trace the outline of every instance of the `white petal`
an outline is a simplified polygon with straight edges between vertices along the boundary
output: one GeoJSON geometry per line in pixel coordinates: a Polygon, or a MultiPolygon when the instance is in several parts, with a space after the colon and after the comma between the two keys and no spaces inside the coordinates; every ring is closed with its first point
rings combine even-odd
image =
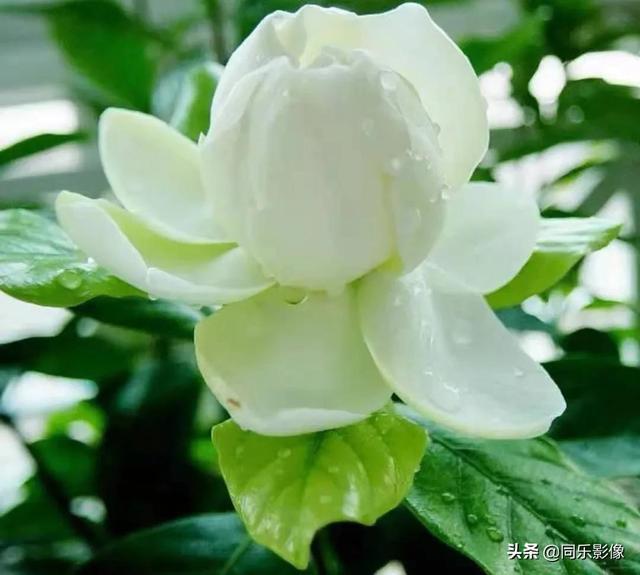
{"type": "Polygon", "coordinates": [[[444,180],[435,131],[411,87],[400,76],[381,69],[363,52],[325,51],[303,69],[283,57],[242,78],[220,112],[202,146],[203,176],[222,220],[232,236],[260,262],[262,266],[282,284],[320,290],[334,290],[362,276],[398,252],[408,268],[425,258],[438,233],[442,218],[441,196],[444,180]]]}
{"type": "Polygon", "coordinates": [[[223,304],[244,299],[270,287],[274,283],[263,275],[258,265],[241,248],[228,245],[210,245],[184,244],[164,237],[153,230],[140,218],[104,200],[92,200],[77,194],[63,192],[57,197],[56,208],[58,218],[62,226],[79,248],[116,276],[153,296],[181,300],[189,303],[207,305],[223,304]]]}
{"type": "Polygon", "coordinates": [[[287,55],[304,64],[313,60],[324,47],[334,47],[346,50],[365,50],[382,66],[399,73],[415,87],[429,116],[440,128],[440,143],[444,153],[447,182],[454,189],[467,182],[487,149],[489,134],[485,102],[481,95],[478,80],[468,59],[443,31],[433,22],[425,8],[417,4],[406,3],[386,13],[364,16],[359,16],[347,11],[308,5],[294,14],[277,12],[267,17],[244,42],[232,56],[215,95],[213,107],[214,119],[240,79],[252,71],[262,66],[271,59],[287,55]]]}
{"type": "Polygon", "coordinates": [[[298,304],[287,303],[287,289],[275,288],[248,300],[226,307],[201,322],[196,328],[195,343],[199,367],[207,383],[238,424],[247,429],[267,435],[290,435],[327,429],[355,423],[386,404],[391,394],[374,365],[361,336],[353,288],[348,288],[339,296],[333,297],[313,292],[298,304]]]}
{"type": "Polygon", "coordinates": [[[423,265],[409,275],[398,277],[386,272],[371,274],[362,283],[359,299],[364,336],[376,363],[393,390],[407,403],[431,419],[468,435],[492,438],[520,438],[536,436],[545,432],[554,418],[563,412],[565,403],[559,390],[547,373],[521,350],[516,340],[494,315],[481,295],[470,292],[436,270],[423,265]]]}
{"type": "Polygon", "coordinates": [[[111,107],[102,114],[99,127],[99,139],[100,153],[104,171],[116,196],[127,209],[144,217],[155,230],[175,240],[202,243],[215,243],[228,241],[227,237],[215,220],[211,204],[206,198],[201,181],[198,150],[195,144],[160,120],[152,116],[136,112],[111,107]]]}
{"type": "Polygon", "coordinates": [[[470,183],[451,195],[448,202],[444,227],[428,257],[428,262],[454,277],[474,292],[489,293],[504,285],[516,275],[529,258],[535,246],[540,222],[539,211],[534,198],[530,194],[506,188],[498,184],[474,182],[470,183]]]}

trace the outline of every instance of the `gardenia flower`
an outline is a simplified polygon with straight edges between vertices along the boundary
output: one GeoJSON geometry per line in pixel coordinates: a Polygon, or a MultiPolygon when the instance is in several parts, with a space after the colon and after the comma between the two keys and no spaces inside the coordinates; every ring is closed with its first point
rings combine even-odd
{"type": "Polygon", "coordinates": [[[360,16],[341,10],[306,6],[294,14],[279,11],[267,17],[232,55],[214,96],[209,133],[196,145],[154,117],[113,108],[101,117],[99,143],[104,170],[120,205],[63,192],[56,201],[59,221],[80,248],[115,275],[155,297],[172,298],[193,304],[226,305],[198,324],[195,339],[198,362],[206,382],[239,425],[263,434],[288,435],[337,427],[360,421],[387,403],[393,393],[430,418],[471,435],[500,438],[533,436],[544,432],[566,406],[558,389],[543,369],[530,359],[491,311],[483,297],[511,280],[533,252],[540,217],[533,198],[494,184],[467,182],[487,148],[488,126],[478,81],[467,59],[420,5],[406,4],[382,15],[360,16]]]}

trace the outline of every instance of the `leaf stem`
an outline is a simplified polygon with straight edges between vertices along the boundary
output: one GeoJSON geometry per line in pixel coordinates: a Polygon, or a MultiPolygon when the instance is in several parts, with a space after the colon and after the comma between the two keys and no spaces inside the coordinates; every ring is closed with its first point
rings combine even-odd
{"type": "Polygon", "coordinates": [[[94,551],[101,543],[95,530],[82,518],[71,512],[71,500],[57,479],[49,470],[42,456],[29,440],[24,436],[17,423],[9,414],[0,411],[0,423],[6,424],[12,431],[22,446],[32,459],[36,467],[36,475],[45,491],[73,531],[94,551]]]}

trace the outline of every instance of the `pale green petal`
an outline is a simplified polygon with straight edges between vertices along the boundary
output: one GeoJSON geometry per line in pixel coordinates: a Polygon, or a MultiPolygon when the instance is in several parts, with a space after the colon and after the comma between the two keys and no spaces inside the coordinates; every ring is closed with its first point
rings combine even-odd
{"type": "Polygon", "coordinates": [[[197,145],[155,117],[137,112],[114,108],[110,108],[101,115],[99,130],[100,153],[104,171],[117,198],[131,212],[143,216],[154,229],[166,236],[179,241],[202,243],[216,243],[230,241],[215,220],[212,206],[206,197],[202,186],[197,145]]]}
{"type": "Polygon", "coordinates": [[[509,189],[494,183],[472,182],[452,194],[448,202],[444,227],[428,258],[429,263],[454,277],[473,291],[480,293],[489,293],[504,285],[518,273],[533,252],[540,224],[539,210],[533,196],[523,191],[509,189]]]}
{"type": "Polygon", "coordinates": [[[387,272],[377,272],[365,278],[360,288],[359,301],[364,336],[378,367],[391,387],[405,402],[435,421],[469,435],[491,438],[519,438],[535,436],[545,432],[553,420],[563,412],[565,403],[559,390],[544,369],[521,350],[516,340],[495,316],[482,297],[424,264],[410,274],[400,277],[387,272]]]}
{"type": "Polygon", "coordinates": [[[258,265],[241,248],[230,245],[211,245],[185,244],[164,237],[153,230],[140,218],[105,200],[92,200],[77,194],[63,192],[58,197],[56,204],[57,215],[62,226],[79,248],[101,265],[118,277],[155,297],[181,300],[189,303],[207,305],[223,304],[247,298],[271,286],[274,282],[263,275],[258,265]]]}
{"type": "Polygon", "coordinates": [[[360,421],[386,404],[392,393],[382,379],[362,339],[356,310],[354,288],[347,288],[339,297],[312,293],[298,303],[292,303],[287,289],[274,288],[249,300],[225,307],[200,323],[196,329],[195,339],[198,364],[206,382],[237,423],[244,428],[266,435],[292,435],[343,426],[360,421]]]}

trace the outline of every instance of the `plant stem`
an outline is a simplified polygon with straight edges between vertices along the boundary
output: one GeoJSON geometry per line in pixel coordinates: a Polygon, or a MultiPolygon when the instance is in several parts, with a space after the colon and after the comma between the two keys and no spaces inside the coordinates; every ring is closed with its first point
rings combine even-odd
{"type": "Polygon", "coordinates": [[[70,508],[71,500],[57,479],[49,471],[45,462],[39,453],[20,430],[18,425],[12,417],[5,413],[0,413],[0,422],[5,423],[11,430],[32,459],[36,467],[36,475],[45,491],[73,531],[92,549],[96,549],[100,543],[94,529],[82,518],[72,513],[70,508]]]}
{"type": "Polygon", "coordinates": [[[229,57],[225,37],[224,16],[220,0],[203,0],[209,18],[212,34],[213,47],[218,60],[222,64],[226,64],[229,57]]]}

